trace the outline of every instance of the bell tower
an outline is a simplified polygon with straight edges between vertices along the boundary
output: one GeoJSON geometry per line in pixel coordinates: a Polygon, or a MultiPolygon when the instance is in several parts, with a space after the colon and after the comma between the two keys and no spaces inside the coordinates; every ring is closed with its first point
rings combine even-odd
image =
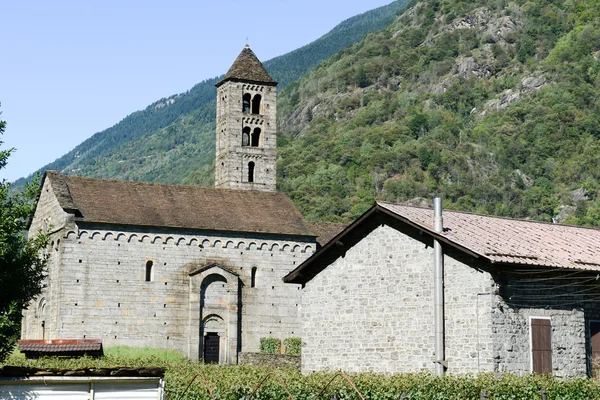
{"type": "Polygon", "coordinates": [[[222,188],[267,191],[276,191],[276,84],[248,45],[246,45],[225,76],[217,85],[216,152],[215,177],[215,187],[222,188]]]}

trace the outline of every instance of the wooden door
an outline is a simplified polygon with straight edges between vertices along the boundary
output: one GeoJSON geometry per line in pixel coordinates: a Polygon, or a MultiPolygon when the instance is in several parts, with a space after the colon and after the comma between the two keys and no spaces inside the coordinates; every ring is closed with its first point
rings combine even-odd
{"type": "Polygon", "coordinates": [[[596,379],[600,374],[600,321],[591,321],[590,324],[591,350],[592,362],[592,374],[596,379]]]}
{"type": "Polygon", "coordinates": [[[204,338],[204,362],[208,364],[219,364],[219,346],[220,338],[217,333],[208,333],[204,338]]]}
{"type": "Polygon", "coordinates": [[[548,319],[531,319],[531,333],[532,355],[532,369],[534,373],[545,374],[552,373],[552,355],[551,332],[551,321],[548,319]]]}

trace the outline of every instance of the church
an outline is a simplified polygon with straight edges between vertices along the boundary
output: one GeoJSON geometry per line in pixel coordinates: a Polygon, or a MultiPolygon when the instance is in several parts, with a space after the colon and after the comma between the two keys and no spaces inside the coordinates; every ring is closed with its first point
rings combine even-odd
{"type": "Polygon", "coordinates": [[[42,179],[41,192],[35,213],[30,223],[29,235],[45,230],[51,237],[45,290],[24,312],[22,339],[101,339],[105,347],[116,346],[150,347],[179,350],[190,359],[223,364],[237,364],[238,353],[259,351],[260,337],[276,337],[282,340],[299,336],[300,285],[284,284],[282,278],[316,251],[319,242],[326,242],[340,230],[338,225],[308,223],[285,194],[276,192],[276,83],[247,45],[217,87],[215,188],[96,179],[64,175],[56,171],[46,171],[42,179]]]}

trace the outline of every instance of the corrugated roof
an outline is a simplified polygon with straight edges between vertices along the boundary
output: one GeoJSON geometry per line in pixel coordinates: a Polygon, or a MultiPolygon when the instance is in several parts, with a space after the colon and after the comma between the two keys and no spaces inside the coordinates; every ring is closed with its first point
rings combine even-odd
{"type": "MultiPolygon", "coordinates": [[[[480,255],[494,262],[513,264],[527,264],[539,266],[596,270],[600,271],[600,230],[580,227],[498,217],[444,210],[443,215],[444,237],[449,241],[480,255]]],[[[378,202],[379,206],[418,225],[433,234],[433,209],[378,202]]]]}
{"type": "Polygon", "coordinates": [[[275,85],[277,84],[268,73],[262,64],[247,44],[232,65],[224,77],[216,86],[220,86],[227,81],[232,80],[236,80],[260,83],[271,85],[275,85]]]}
{"type": "Polygon", "coordinates": [[[283,193],[209,188],[194,186],[173,185],[97,179],[63,175],[55,171],[47,171],[43,179],[50,179],[61,207],[67,211],[75,214],[77,221],[111,224],[224,231],[245,232],[302,236],[316,236],[305,223],[303,217],[291,201],[283,193]]]}

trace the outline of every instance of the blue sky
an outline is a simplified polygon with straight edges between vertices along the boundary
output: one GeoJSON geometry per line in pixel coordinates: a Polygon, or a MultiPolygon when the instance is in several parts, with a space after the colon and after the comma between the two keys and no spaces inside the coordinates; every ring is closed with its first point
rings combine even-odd
{"type": "Polygon", "coordinates": [[[155,100],[188,90],[198,82],[225,73],[245,44],[248,36],[250,45],[260,59],[264,61],[298,48],[320,37],[340,22],[359,13],[387,4],[393,0],[313,0],[293,1],[287,0],[155,1],[73,1],[9,0],[2,3],[0,29],[0,104],[1,118],[7,122],[7,129],[1,140],[1,149],[12,147],[17,149],[9,159],[9,165],[0,171],[0,179],[11,181],[29,174],[61,156],[92,135],[113,125],[132,112],[144,108],[155,100]]]}

